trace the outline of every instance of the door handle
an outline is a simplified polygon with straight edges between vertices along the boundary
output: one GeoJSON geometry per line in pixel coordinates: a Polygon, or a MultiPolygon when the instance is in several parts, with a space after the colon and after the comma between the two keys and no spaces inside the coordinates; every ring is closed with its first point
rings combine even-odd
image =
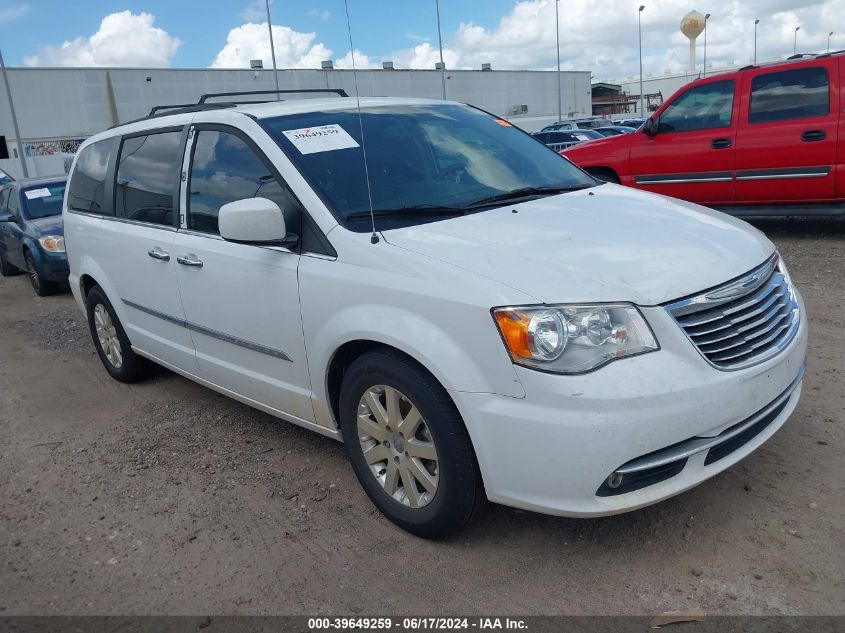
{"type": "Polygon", "coordinates": [[[826,139],[826,130],[810,130],[802,132],[801,137],[802,141],[808,142],[819,141],[826,139]]]}
{"type": "Polygon", "coordinates": [[[180,256],[176,258],[177,262],[182,265],[194,267],[203,267],[203,262],[194,254],[189,254],[185,256],[180,256]]]}
{"type": "Polygon", "coordinates": [[[170,254],[164,251],[158,247],[155,247],[147,252],[151,258],[165,262],[170,260],[170,254]]]}
{"type": "Polygon", "coordinates": [[[711,148],[716,149],[730,148],[732,144],[731,139],[727,138],[718,138],[711,141],[711,148]]]}

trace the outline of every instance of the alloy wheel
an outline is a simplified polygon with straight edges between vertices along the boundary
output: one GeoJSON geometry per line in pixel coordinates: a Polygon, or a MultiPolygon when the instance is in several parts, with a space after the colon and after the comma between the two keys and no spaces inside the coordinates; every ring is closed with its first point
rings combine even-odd
{"type": "Polygon", "coordinates": [[[123,358],[121,345],[116,328],[106,307],[101,303],[95,306],[94,311],[94,319],[95,329],[101,349],[112,366],[116,369],[120,369],[123,364],[123,358]]]}
{"type": "Polygon", "coordinates": [[[366,390],[359,401],[357,416],[357,432],[364,459],[372,474],[387,494],[396,501],[412,508],[421,508],[429,504],[437,493],[439,478],[439,462],[438,453],[429,428],[416,406],[400,390],[384,385],[375,385],[366,390]]]}
{"type": "Polygon", "coordinates": [[[36,293],[40,293],[41,287],[41,281],[37,270],[31,257],[27,254],[25,259],[27,270],[28,275],[32,286],[36,293]]]}

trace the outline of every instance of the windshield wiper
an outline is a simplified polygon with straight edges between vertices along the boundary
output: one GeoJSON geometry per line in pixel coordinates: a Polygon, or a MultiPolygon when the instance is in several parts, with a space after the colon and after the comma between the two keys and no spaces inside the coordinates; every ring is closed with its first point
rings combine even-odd
{"type": "Polygon", "coordinates": [[[525,187],[480,199],[466,206],[467,209],[471,209],[524,198],[544,196],[570,192],[593,187],[596,185],[588,184],[582,184],[580,185],[541,187],[525,187]]]}
{"type": "MultiPolygon", "coordinates": [[[[372,213],[372,217],[415,217],[430,216],[434,215],[439,216],[454,216],[463,215],[467,212],[467,208],[461,207],[454,207],[439,205],[431,205],[424,204],[420,205],[413,205],[389,209],[375,209],[372,213]]],[[[364,219],[371,217],[370,211],[359,211],[350,213],[345,216],[345,220],[364,219]]]]}

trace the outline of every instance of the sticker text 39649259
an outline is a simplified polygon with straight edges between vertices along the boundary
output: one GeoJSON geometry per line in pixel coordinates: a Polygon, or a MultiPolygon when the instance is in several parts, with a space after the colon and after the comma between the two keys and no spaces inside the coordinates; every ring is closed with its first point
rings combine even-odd
{"type": "Polygon", "coordinates": [[[282,131],[286,138],[303,154],[307,154],[359,147],[358,143],[343,128],[336,124],[282,131]]]}

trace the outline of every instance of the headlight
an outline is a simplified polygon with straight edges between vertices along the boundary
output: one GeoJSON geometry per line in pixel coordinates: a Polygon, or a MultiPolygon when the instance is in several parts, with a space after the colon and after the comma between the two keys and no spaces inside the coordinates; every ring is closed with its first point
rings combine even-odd
{"type": "Polygon", "coordinates": [[[65,247],[64,238],[61,236],[56,236],[50,235],[39,238],[39,242],[44,249],[49,252],[65,252],[65,247]]]}
{"type": "Polygon", "coordinates": [[[616,359],[657,350],[659,346],[646,322],[636,307],[628,304],[607,305],[566,305],[527,307],[509,307],[495,308],[492,312],[500,332],[514,362],[521,365],[550,372],[566,374],[582,373],[595,369],[616,359]]]}

